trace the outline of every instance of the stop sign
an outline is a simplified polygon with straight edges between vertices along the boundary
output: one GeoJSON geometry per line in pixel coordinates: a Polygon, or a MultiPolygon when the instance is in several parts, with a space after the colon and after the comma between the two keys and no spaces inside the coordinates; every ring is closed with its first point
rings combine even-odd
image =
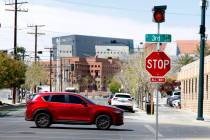
{"type": "Polygon", "coordinates": [[[146,70],[153,76],[164,76],[170,69],[171,61],[169,57],[163,52],[152,52],[146,59],[146,70]]]}

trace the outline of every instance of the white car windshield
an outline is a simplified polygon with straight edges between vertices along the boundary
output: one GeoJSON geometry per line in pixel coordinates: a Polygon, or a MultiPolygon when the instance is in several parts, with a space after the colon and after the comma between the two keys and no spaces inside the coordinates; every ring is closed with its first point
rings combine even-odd
{"type": "Polygon", "coordinates": [[[123,95],[119,94],[114,97],[125,98],[131,98],[131,96],[129,95],[123,95]]]}

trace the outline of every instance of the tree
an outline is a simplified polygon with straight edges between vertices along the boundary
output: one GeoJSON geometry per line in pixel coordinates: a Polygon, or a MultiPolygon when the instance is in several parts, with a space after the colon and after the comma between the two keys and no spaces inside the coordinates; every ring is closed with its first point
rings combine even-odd
{"type": "Polygon", "coordinates": [[[34,63],[30,66],[29,66],[26,72],[26,81],[24,86],[26,87],[24,88],[32,89],[34,88],[41,83],[46,83],[48,79],[48,74],[45,70],[43,66],[42,66],[38,63],[34,63]]]}
{"type": "MultiPolygon", "coordinates": [[[[210,43],[209,45],[206,41],[204,51],[204,56],[206,56],[210,55],[210,43]]],[[[197,48],[195,52],[196,57],[199,59],[200,55],[200,45],[199,44],[195,45],[197,46],[197,48]]]]}
{"type": "Polygon", "coordinates": [[[179,87],[177,88],[180,88],[181,83],[177,81],[176,80],[171,78],[167,78],[165,83],[164,83],[160,85],[160,89],[161,93],[166,93],[167,95],[171,95],[171,94],[175,89],[175,88],[179,87]]]}
{"type": "Polygon", "coordinates": [[[150,83],[149,78],[150,77],[148,73],[145,68],[145,60],[147,56],[150,52],[146,52],[146,51],[143,53],[136,53],[129,56],[128,59],[127,63],[125,63],[123,64],[121,72],[116,75],[115,77],[122,85],[124,91],[130,93],[134,96],[137,101],[137,102],[141,109],[143,109],[143,99],[148,93],[152,93],[152,91],[154,88],[153,84],[150,83]]]}
{"type": "Polygon", "coordinates": [[[176,62],[176,66],[174,67],[174,71],[177,72],[178,72],[182,69],[180,68],[183,67],[183,66],[193,62],[194,60],[195,62],[195,58],[194,57],[189,55],[190,54],[186,54],[181,56],[180,56],[176,62]]]}
{"type": "Polygon", "coordinates": [[[121,84],[114,79],[112,79],[109,85],[109,88],[112,93],[115,93],[120,91],[121,85],[121,84]]]}
{"type": "Polygon", "coordinates": [[[0,88],[5,88],[20,87],[23,83],[24,85],[25,79],[26,66],[23,62],[13,59],[8,55],[0,53],[0,88]]]}
{"type": "MultiPolygon", "coordinates": [[[[27,50],[23,47],[19,47],[19,45],[16,49],[17,53],[17,59],[20,60],[24,60],[25,55],[26,51],[27,50]]],[[[13,52],[12,50],[11,55],[14,55],[14,51],[13,52]]]]}
{"type": "Polygon", "coordinates": [[[13,59],[12,58],[12,57],[6,54],[0,53],[0,88],[13,88],[13,103],[16,103],[16,88],[20,88],[23,83],[24,85],[25,79],[26,65],[21,61],[13,59]]]}
{"type": "Polygon", "coordinates": [[[22,59],[24,62],[25,52],[26,54],[26,49],[23,47],[17,47],[17,56],[20,61],[22,59]]]}

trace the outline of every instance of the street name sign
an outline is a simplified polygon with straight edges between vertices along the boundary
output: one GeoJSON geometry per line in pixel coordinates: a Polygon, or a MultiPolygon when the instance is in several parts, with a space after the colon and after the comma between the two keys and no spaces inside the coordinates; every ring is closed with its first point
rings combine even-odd
{"type": "Polygon", "coordinates": [[[163,76],[170,70],[171,66],[171,61],[169,57],[163,52],[152,52],[146,59],[146,69],[152,76],[156,76],[159,77],[163,76]]]}
{"type": "Polygon", "coordinates": [[[171,35],[169,34],[146,34],[145,37],[146,42],[171,42],[171,35]]]}

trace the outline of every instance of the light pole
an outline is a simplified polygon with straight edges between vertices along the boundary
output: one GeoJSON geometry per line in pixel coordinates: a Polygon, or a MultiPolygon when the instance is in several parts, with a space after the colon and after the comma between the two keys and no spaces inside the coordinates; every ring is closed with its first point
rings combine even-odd
{"type": "Polygon", "coordinates": [[[200,62],[199,71],[200,69],[199,76],[199,86],[198,103],[198,109],[197,120],[204,120],[203,115],[203,103],[204,81],[204,57],[205,41],[206,40],[205,33],[205,16],[206,10],[207,0],[202,0],[201,3],[201,17],[200,34],[200,62]]]}

